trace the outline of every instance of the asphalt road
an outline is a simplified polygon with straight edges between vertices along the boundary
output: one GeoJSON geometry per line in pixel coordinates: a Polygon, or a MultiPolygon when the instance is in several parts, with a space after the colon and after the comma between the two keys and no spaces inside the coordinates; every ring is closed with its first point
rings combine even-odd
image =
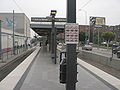
{"type": "MultiPolygon", "coordinates": [[[[112,51],[110,49],[106,50],[108,49],[97,48],[93,48],[92,52],[91,50],[90,52],[91,52],[105,56],[110,57],[112,57],[112,51]]],[[[115,59],[120,59],[120,58],[117,58],[117,55],[115,54],[113,54],[113,58],[115,59]]],[[[82,50],[82,47],[79,47],[79,50],[82,50]]]]}

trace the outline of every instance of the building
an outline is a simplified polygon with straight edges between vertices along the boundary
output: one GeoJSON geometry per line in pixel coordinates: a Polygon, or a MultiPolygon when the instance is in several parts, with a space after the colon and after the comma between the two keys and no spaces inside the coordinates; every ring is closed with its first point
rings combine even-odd
{"type": "Polygon", "coordinates": [[[88,25],[79,25],[79,30],[81,31],[90,32],[90,26],[88,25]]]}
{"type": "MultiPolygon", "coordinates": [[[[28,17],[23,13],[14,13],[14,29],[15,33],[14,31],[15,35],[14,33],[15,39],[15,46],[19,46],[27,44],[30,42],[30,21],[28,17]]],[[[11,47],[12,49],[13,45],[13,13],[0,13],[0,20],[2,20],[1,27],[1,32],[2,36],[1,39],[2,41],[1,40],[2,44],[2,48],[6,48],[11,47]]]]}
{"type": "MultiPolygon", "coordinates": [[[[106,25],[102,26],[100,29],[99,27],[99,31],[100,33],[105,32],[114,32],[116,36],[115,38],[115,42],[116,41],[120,42],[120,25],[111,26],[106,25]]],[[[84,31],[89,33],[90,34],[89,39],[90,37],[92,42],[93,41],[93,37],[97,35],[98,35],[98,28],[97,28],[93,26],[90,27],[89,25],[79,25],[80,31],[84,31]]]]}

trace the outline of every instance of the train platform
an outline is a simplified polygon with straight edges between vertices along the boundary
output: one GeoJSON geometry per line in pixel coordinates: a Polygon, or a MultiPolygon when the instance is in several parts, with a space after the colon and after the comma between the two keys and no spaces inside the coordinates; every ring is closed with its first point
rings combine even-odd
{"type": "MultiPolygon", "coordinates": [[[[59,82],[59,58],[58,56],[57,63],[58,64],[54,64],[53,60],[52,62],[50,55],[51,56],[46,47],[39,48],[39,46],[25,61],[14,70],[4,79],[0,83],[0,90],[65,90],[65,85],[60,83],[59,82]],[[21,68],[22,66],[22,70],[21,68]]],[[[78,81],[76,84],[76,90],[120,90],[105,82],[95,75],[96,74],[91,73],[93,71],[93,72],[97,72],[96,69],[91,68],[88,64],[85,63],[80,61],[80,59],[78,59],[78,62],[79,64],[77,68],[78,68],[78,81]],[[91,72],[90,71],[89,69],[91,69],[91,72]],[[87,67],[89,68],[84,68],[87,67]]],[[[95,73],[98,74],[102,74],[100,73],[95,73]]],[[[103,74],[102,76],[104,76],[103,74]]]]}

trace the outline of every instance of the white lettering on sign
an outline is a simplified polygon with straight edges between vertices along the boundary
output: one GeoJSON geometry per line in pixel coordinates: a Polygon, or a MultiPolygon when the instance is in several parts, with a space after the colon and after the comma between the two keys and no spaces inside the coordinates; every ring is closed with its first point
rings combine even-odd
{"type": "Polygon", "coordinates": [[[79,40],[79,25],[75,23],[67,23],[65,26],[65,43],[68,44],[78,44],[79,40]]]}

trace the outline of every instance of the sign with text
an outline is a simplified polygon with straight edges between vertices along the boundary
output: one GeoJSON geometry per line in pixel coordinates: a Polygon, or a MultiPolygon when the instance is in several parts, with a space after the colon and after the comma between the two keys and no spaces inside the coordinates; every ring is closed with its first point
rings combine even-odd
{"type": "Polygon", "coordinates": [[[94,17],[90,16],[90,25],[94,25],[96,27],[103,27],[101,26],[105,25],[105,17],[94,17]]]}
{"type": "Polygon", "coordinates": [[[78,44],[79,40],[79,25],[75,23],[67,23],[65,26],[65,43],[68,44],[78,44]]]}
{"type": "MultiPolygon", "coordinates": [[[[32,17],[31,20],[31,22],[51,22],[52,20],[52,18],[50,17],[32,17]]],[[[66,22],[66,18],[55,18],[55,22],[66,22]]]]}
{"type": "Polygon", "coordinates": [[[105,17],[96,17],[96,25],[105,25],[105,17]]]}

